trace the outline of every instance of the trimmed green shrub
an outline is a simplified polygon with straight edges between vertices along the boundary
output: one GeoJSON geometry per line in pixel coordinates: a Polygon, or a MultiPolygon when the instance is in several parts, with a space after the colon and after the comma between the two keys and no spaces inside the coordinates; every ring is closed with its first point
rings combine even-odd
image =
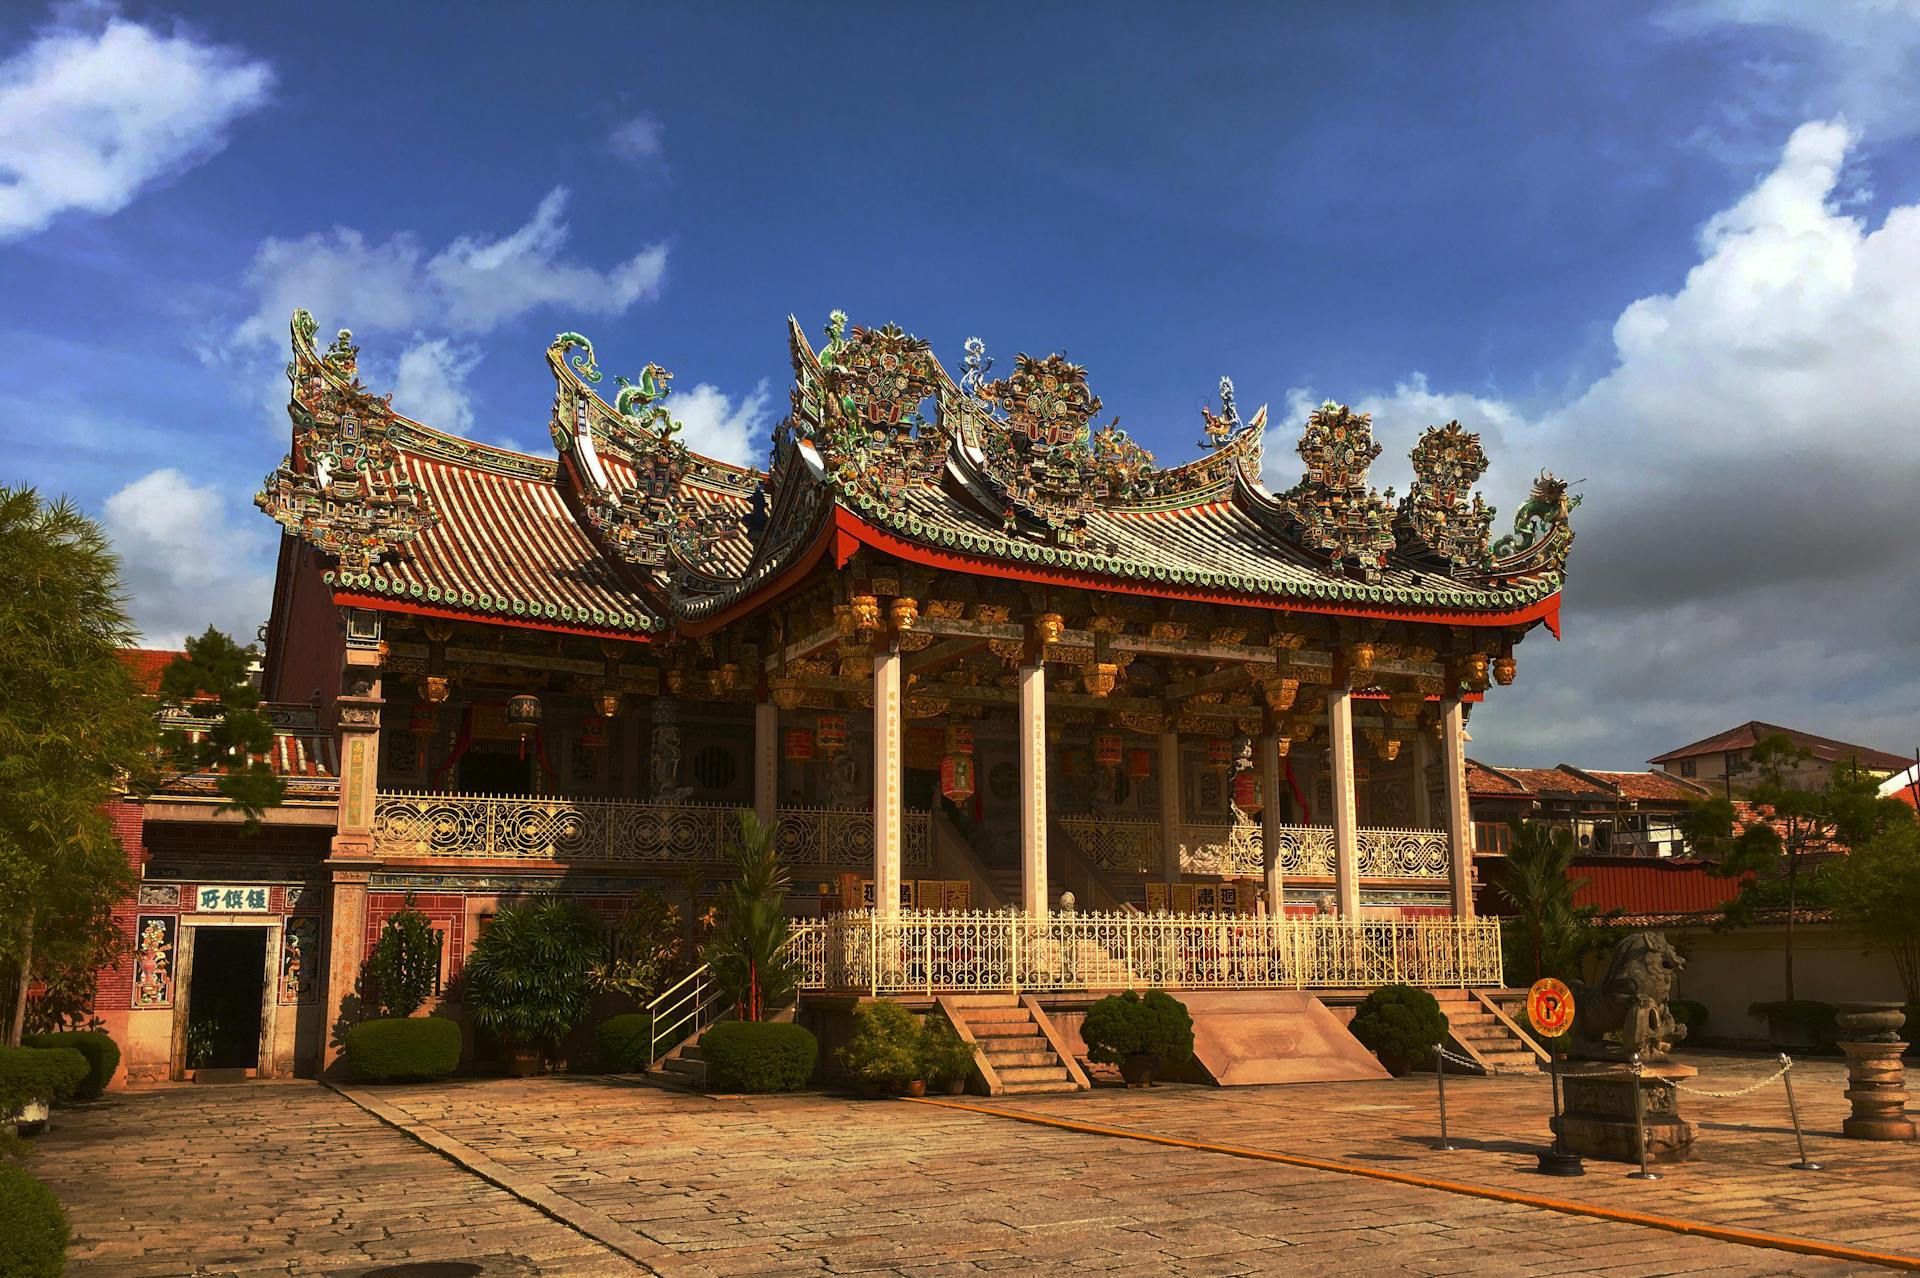
{"type": "Polygon", "coordinates": [[[1192,1058],[1194,1041],[1191,1018],[1184,1005],[1164,991],[1149,991],[1143,996],[1132,990],[1104,997],[1090,1006],[1080,1031],[1088,1047],[1088,1058],[1095,1062],[1118,1065],[1132,1055],[1149,1054],[1165,1064],[1180,1064],[1192,1058]]]}
{"type": "Polygon", "coordinates": [[[1445,1041],[1449,1024],[1436,999],[1427,991],[1396,983],[1375,989],[1361,1002],[1349,1027],[1355,1038],[1372,1051],[1390,1071],[1399,1074],[1422,1063],[1431,1062],[1434,1046],[1445,1041]]]}
{"type": "Polygon", "coordinates": [[[427,916],[414,907],[414,893],[408,892],[402,909],[387,918],[366,966],[381,1013],[390,1018],[410,1018],[432,994],[438,977],[442,942],[427,916]]]}
{"type": "Polygon", "coordinates": [[[0,1278],[58,1278],[65,1270],[65,1250],[71,1235],[67,1220],[54,1195],[45,1185],[16,1166],[0,1164],[0,1221],[6,1225],[0,1229],[0,1278]]]}
{"type": "Polygon", "coordinates": [[[72,1098],[88,1077],[90,1070],[87,1058],[71,1047],[23,1047],[0,1047],[0,1116],[13,1115],[30,1101],[60,1102],[72,1098]]]}
{"type": "Polygon", "coordinates": [[[710,1091],[760,1093],[798,1090],[811,1079],[818,1057],[818,1042],[812,1033],[798,1024],[771,1022],[725,1022],[709,1028],[699,1040],[700,1054],[706,1065],[710,1091]]]}
{"type": "Polygon", "coordinates": [[[82,1097],[94,1097],[102,1094],[116,1072],[121,1055],[120,1050],[108,1034],[101,1031],[63,1031],[27,1035],[22,1038],[23,1046],[38,1048],[71,1048],[80,1052],[89,1064],[89,1073],[76,1094],[82,1097]]]}
{"type": "Polygon", "coordinates": [[[1695,1000],[1680,999],[1669,1001],[1668,1008],[1675,1021],[1687,1030],[1686,1037],[1680,1041],[1679,1046],[1696,1045],[1701,1031],[1708,1019],[1709,1013],[1705,1004],[1695,1000]]]}
{"type": "Polygon", "coordinates": [[[601,1022],[597,1029],[597,1042],[600,1068],[608,1072],[633,1073],[645,1071],[651,1063],[649,1059],[652,1037],[652,1018],[648,1013],[638,1012],[612,1016],[601,1022]]]}
{"type": "Polygon", "coordinates": [[[458,1022],[442,1017],[380,1018],[350,1026],[344,1039],[345,1055],[356,1078],[369,1081],[429,1080],[446,1076],[458,1068],[461,1052],[461,1034],[458,1022]]]}
{"type": "Polygon", "coordinates": [[[851,1074],[862,1083],[885,1088],[898,1088],[927,1076],[923,1028],[914,1013],[899,1002],[888,999],[877,999],[857,1005],[852,1012],[853,1031],[839,1055],[851,1074]]]}

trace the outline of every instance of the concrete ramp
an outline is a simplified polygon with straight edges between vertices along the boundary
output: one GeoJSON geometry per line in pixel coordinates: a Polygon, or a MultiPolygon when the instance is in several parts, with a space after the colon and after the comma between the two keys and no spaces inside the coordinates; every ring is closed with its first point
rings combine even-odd
{"type": "Polygon", "coordinates": [[[1223,1086],[1383,1079],[1390,1076],[1371,1053],[1355,1039],[1338,1017],[1316,998],[1304,992],[1270,991],[1179,991],[1174,994],[1186,1005],[1194,1021],[1195,1057],[1189,1069],[1191,1080],[1223,1086]]]}

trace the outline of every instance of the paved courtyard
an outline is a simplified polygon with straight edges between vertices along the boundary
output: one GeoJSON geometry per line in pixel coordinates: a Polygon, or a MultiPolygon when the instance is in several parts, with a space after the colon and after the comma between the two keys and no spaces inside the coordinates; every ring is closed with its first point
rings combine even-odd
{"type": "MultiPolygon", "coordinates": [[[[1354,1176],[1057,1129],[927,1103],[854,1101],[828,1095],[714,1100],[597,1078],[548,1078],[336,1091],[312,1084],[146,1089],[65,1114],[35,1162],[73,1217],[77,1275],[369,1274],[386,1266],[468,1260],[484,1275],[1087,1272],[1130,1274],[1841,1274],[1888,1270],[1354,1176]]],[[[1178,1087],[966,1103],[1264,1149],[1679,1218],[1839,1242],[1868,1251],[1920,1254],[1920,1148],[1841,1141],[1840,1066],[1820,1060],[1796,1072],[1812,1152],[1829,1170],[1796,1173],[1780,1084],[1736,1100],[1688,1097],[1687,1113],[1702,1124],[1700,1159],[1653,1183],[1625,1180],[1623,1165],[1593,1164],[1583,1180],[1546,1180],[1528,1170],[1544,1124],[1545,1084],[1535,1078],[1450,1081],[1457,1153],[1433,1153],[1432,1079],[1229,1090],[1178,1087]]],[[[1700,1086],[1724,1090],[1765,1075],[1764,1060],[1698,1056],[1700,1086]]]]}

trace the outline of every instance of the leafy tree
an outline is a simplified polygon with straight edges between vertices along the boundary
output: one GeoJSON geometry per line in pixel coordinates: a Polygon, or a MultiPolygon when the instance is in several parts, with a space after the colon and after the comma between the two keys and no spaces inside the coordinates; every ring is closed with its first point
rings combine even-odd
{"type": "Polygon", "coordinates": [[[602,990],[623,994],[643,1004],[660,992],[669,982],[679,976],[685,950],[681,916],[678,907],[652,889],[642,889],[635,893],[614,931],[614,957],[595,968],[595,981],[602,990]]]}
{"type": "Polygon", "coordinates": [[[1598,929],[1603,916],[1596,907],[1575,905],[1575,892],[1588,881],[1570,875],[1578,849],[1571,829],[1530,822],[1514,822],[1514,838],[1495,889],[1516,909],[1512,928],[1524,961],[1530,961],[1529,983],[1547,975],[1567,980],[1579,975],[1583,956],[1596,946],[1608,943],[1612,933],[1598,929]]]}
{"type": "Polygon", "coordinates": [[[1796,924],[1802,911],[1826,906],[1827,877],[1810,874],[1815,863],[1823,856],[1857,847],[1891,824],[1910,818],[1904,804],[1877,796],[1877,783],[1852,760],[1834,765],[1822,785],[1809,787],[1795,784],[1795,774],[1813,755],[1781,733],[1760,740],[1751,750],[1746,769],[1756,777],[1746,792],[1755,815],[1742,819],[1726,798],[1697,802],[1682,826],[1690,848],[1716,862],[1717,874],[1744,878],[1737,897],[1725,908],[1723,926],[1744,926],[1776,911],[1785,912],[1784,979],[1785,999],[1795,1001],[1794,950],[1796,924]]]}
{"type": "Polygon", "coordinates": [[[1891,955],[1903,985],[1907,1004],[1920,1004],[1920,828],[1909,820],[1892,824],[1830,867],[1821,877],[1828,880],[1831,904],[1840,918],[1891,955]]]}
{"type": "Polygon", "coordinates": [[[592,997],[592,971],[606,944],[598,917],[579,903],[560,896],[544,896],[502,909],[478,941],[464,967],[465,1000],[477,1026],[511,1044],[526,1047],[550,1046],[570,1032],[586,1015],[592,997]]]}
{"type": "Polygon", "coordinates": [[[786,952],[790,929],[783,905],[789,882],[789,871],[774,846],[774,827],[763,825],[752,811],[739,811],[740,834],[729,848],[737,876],[721,895],[719,923],[703,954],[722,990],[734,999],[741,1020],[758,1021],[771,1009],[784,1005],[794,994],[798,977],[795,965],[786,952]]]}
{"type": "Polygon", "coordinates": [[[275,742],[271,724],[259,710],[260,697],[249,676],[249,667],[257,655],[255,647],[239,645],[211,625],[201,636],[185,640],[186,655],[177,658],[162,671],[159,694],[165,707],[209,722],[197,740],[184,727],[165,730],[162,744],[167,764],[182,774],[209,772],[217,774],[217,790],[229,800],[228,809],[243,813],[247,830],[257,829],[259,813],[282,802],[285,785],[265,758],[275,742]]]}
{"type": "Polygon", "coordinates": [[[133,888],[133,874],[104,806],[120,787],[139,789],[150,781],[154,717],[116,652],[135,638],[121,593],[117,562],[100,527],[65,498],[47,503],[31,488],[0,489],[0,678],[0,911],[0,964],[8,983],[7,1043],[18,1044],[24,1024],[27,989],[37,975],[68,983],[115,952],[111,908],[133,888]]]}
{"type": "Polygon", "coordinates": [[[414,908],[414,895],[408,892],[402,909],[386,919],[367,966],[383,1016],[408,1018],[431,996],[438,976],[442,940],[425,914],[414,908]]]}

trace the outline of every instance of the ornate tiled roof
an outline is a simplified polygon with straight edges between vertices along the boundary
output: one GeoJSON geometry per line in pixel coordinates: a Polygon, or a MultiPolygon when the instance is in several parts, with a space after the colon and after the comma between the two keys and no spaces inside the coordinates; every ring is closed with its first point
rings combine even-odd
{"type": "Polygon", "coordinates": [[[1203,410],[1206,456],[1165,468],[1102,411],[1084,370],[1061,355],[1017,357],[1012,373],[992,381],[983,346],[970,341],[963,378],[951,378],[925,343],[896,328],[850,328],[837,312],[818,353],[790,323],[795,385],[768,472],[727,465],[688,451],[670,410],[670,374],[651,364],[606,403],[592,345],[578,333],[562,333],[547,351],[557,390],[550,427],[559,457],[554,462],[460,440],[402,418],[360,384],[350,334],[317,351],[312,320],[301,311],[293,323],[293,448],[257,501],[290,531],[334,559],[326,578],[344,598],[544,627],[633,637],[720,617],[817,551],[828,525],[892,552],[969,572],[1056,579],[1168,597],[1223,597],[1394,618],[1513,624],[1551,617],[1571,539],[1567,486],[1544,474],[1505,539],[1490,541],[1491,512],[1470,488],[1486,463],[1476,438],[1455,423],[1429,431],[1416,446],[1414,490],[1400,502],[1367,486],[1367,469],[1378,452],[1367,417],[1330,403],[1312,415],[1300,444],[1302,482],[1277,495],[1260,484],[1264,407],[1243,423],[1223,378],[1220,411],[1203,410]]]}
{"type": "MultiPolygon", "coordinates": [[[[337,741],[333,730],[322,726],[317,713],[311,705],[264,703],[258,709],[273,727],[273,746],[263,758],[284,783],[290,800],[331,798],[337,791],[338,777],[337,741]]],[[[169,778],[155,793],[175,797],[217,794],[218,773],[208,772],[169,778]]],[[[162,724],[181,731],[195,745],[204,739],[209,725],[183,709],[165,713],[162,724]]]]}

